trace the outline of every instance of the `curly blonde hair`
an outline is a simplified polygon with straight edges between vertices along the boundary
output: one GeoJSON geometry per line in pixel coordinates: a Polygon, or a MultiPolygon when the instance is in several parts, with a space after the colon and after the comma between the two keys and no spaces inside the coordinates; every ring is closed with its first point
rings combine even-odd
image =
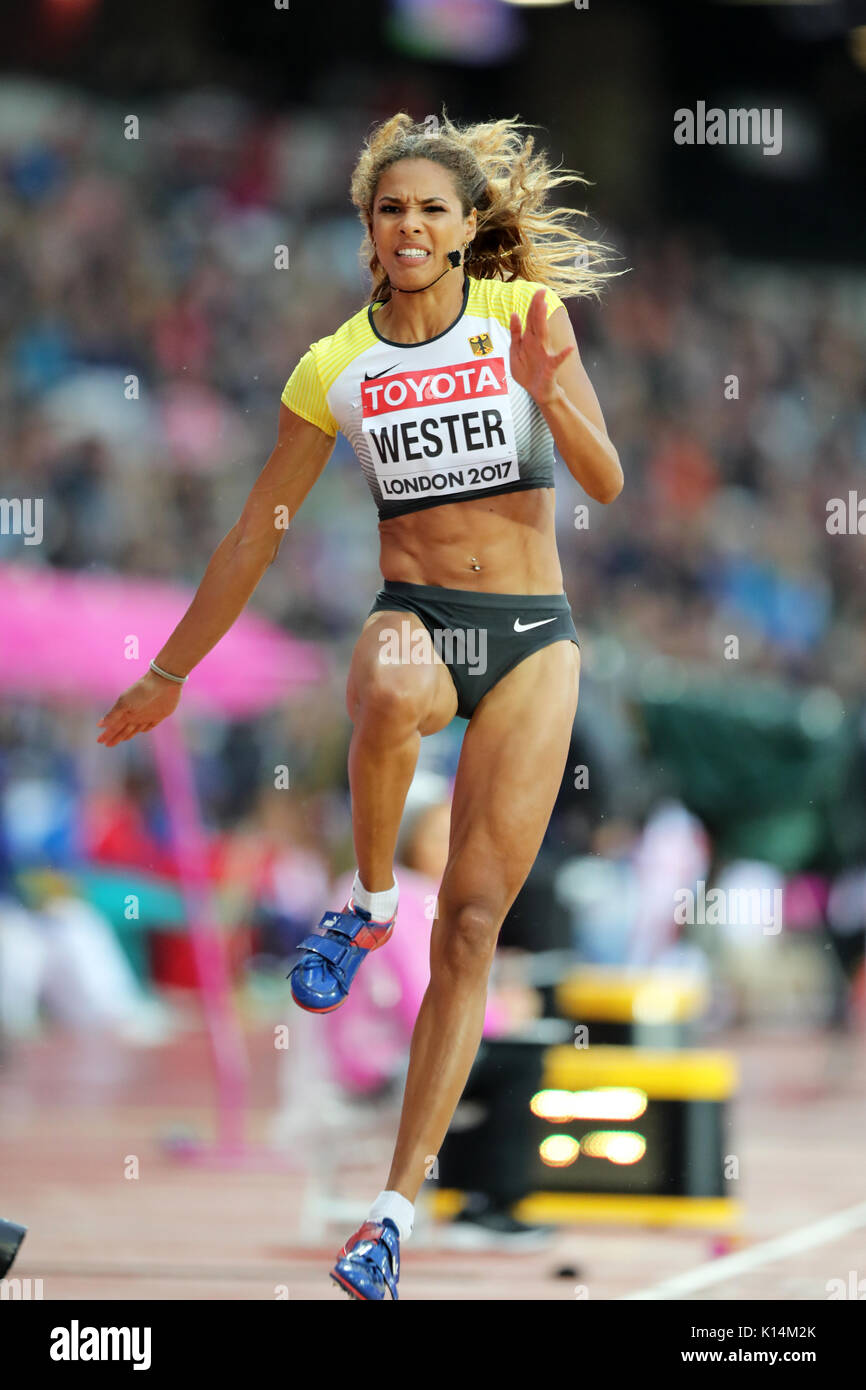
{"type": "Polygon", "coordinates": [[[366,234],[359,255],[371,273],[373,281],[368,303],[391,298],[387,275],[379,261],[370,236],[373,204],[381,175],[389,166],[403,159],[430,159],[450,171],[460,198],[464,217],[477,208],[477,230],[469,252],[470,274],[477,279],[526,280],[542,283],[564,298],[578,296],[598,298],[604,281],[625,271],[604,271],[611,248],[581,235],[570,222],[575,218],[588,216],[584,211],[546,206],[550,190],[567,183],[589,184],[581,175],[550,165],[544,152],[536,152],[533,135],[521,136],[518,130],[531,128],[516,117],[458,127],[448,119],[444,105],[434,130],[416,122],[403,110],[372,129],[352,174],[350,192],[366,234]]]}

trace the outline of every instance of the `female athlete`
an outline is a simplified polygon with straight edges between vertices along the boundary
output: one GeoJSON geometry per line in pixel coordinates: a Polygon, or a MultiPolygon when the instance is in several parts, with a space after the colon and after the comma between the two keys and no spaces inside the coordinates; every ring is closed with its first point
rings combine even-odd
{"type": "Polygon", "coordinates": [[[554,448],[590,498],[608,504],[623,488],[622,471],[560,296],[599,295],[606,249],[573,229],[574,211],[546,206],[550,189],[581,176],[554,172],[513,118],[457,128],[444,113],[433,133],[401,112],[372,131],[353,172],[351,192],[366,234],[363,250],[374,282],[366,306],[303,355],[282,392],[277,443],[234,526],[216,549],[190,608],[145,675],[124,693],[101,722],[107,747],[151,729],[176,709],[183,679],[235,622],[279,549],[286,527],[276,518],[295,515],[329,460],[338,429],[348,436],[378,508],[382,585],[357,641],[348,675],[347,710],[353,725],[349,770],[357,870],[348,904],[322,918],[291,974],[293,998],[305,1010],[324,1013],[343,1006],[365,954],[386,944],[396,925],[398,895],[392,857],[422,737],[440,730],[457,714],[467,719],[453,796],[449,852],[430,935],[430,981],[414,1027],[399,1131],[388,1180],[361,1227],[343,1246],[330,1276],[355,1299],[398,1298],[400,1242],[411,1234],[416,1196],[448,1129],[481,1040],[488,980],[500,926],[537,856],[562,777],[578,698],[579,650],[558,560],[554,524],[554,448]]]}

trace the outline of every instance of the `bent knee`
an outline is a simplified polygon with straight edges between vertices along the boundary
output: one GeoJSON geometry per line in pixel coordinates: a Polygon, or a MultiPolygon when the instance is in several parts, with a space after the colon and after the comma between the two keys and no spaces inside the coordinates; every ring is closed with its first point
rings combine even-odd
{"type": "Polygon", "coordinates": [[[385,726],[416,727],[424,720],[430,701],[430,680],[416,669],[400,666],[375,663],[368,668],[361,679],[354,683],[349,700],[349,714],[355,724],[368,718],[385,726]]]}

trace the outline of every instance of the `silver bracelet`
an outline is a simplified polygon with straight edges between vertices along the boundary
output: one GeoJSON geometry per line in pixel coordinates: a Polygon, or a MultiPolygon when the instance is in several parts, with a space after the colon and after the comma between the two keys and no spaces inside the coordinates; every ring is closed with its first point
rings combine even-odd
{"type": "Polygon", "coordinates": [[[161,676],[174,682],[181,684],[185,682],[189,676],[179,677],[171,674],[163,670],[156,665],[154,661],[150,661],[150,669],[151,669],[161,676]]]}

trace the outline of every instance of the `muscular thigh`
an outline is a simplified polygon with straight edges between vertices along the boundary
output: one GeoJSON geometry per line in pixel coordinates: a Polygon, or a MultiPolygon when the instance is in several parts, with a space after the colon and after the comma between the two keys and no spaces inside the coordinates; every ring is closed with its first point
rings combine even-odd
{"type": "Polygon", "coordinates": [[[519,892],[538,853],[562,779],[577,705],[579,680],[579,652],[575,644],[563,641],[551,645],[525,659],[486,695],[470,720],[463,742],[453,798],[449,858],[439,896],[463,903],[473,900],[495,905],[503,917],[519,892]]]}
{"type": "Polygon", "coordinates": [[[395,610],[375,612],[368,618],[354,648],[347,684],[346,700],[349,716],[354,722],[364,701],[398,699],[418,709],[420,732],[425,735],[438,731],[454,717],[457,707],[457,696],[453,681],[421,620],[413,613],[395,610]]]}

